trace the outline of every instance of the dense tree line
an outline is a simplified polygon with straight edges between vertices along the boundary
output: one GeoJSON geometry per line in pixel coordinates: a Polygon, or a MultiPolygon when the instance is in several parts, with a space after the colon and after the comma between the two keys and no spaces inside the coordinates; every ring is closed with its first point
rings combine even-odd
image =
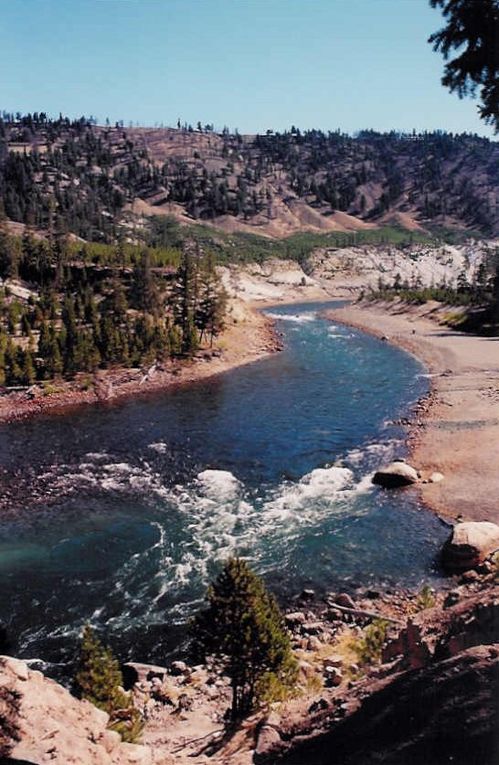
{"type": "MultiPolygon", "coordinates": [[[[36,381],[51,380],[59,376],[70,379],[78,372],[94,373],[97,369],[115,366],[134,367],[160,362],[172,357],[192,355],[202,342],[212,343],[223,327],[224,295],[217,276],[213,259],[193,243],[185,245],[178,268],[159,273],[152,268],[150,251],[145,247],[136,254],[134,268],[119,266],[108,268],[103,274],[92,264],[75,266],[65,237],[55,237],[53,241],[37,240],[28,232],[20,239],[8,235],[0,225],[0,278],[6,282],[0,293],[0,383],[8,385],[30,385],[36,381]],[[29,288],[24,294],[13,293],[12,279],[21,278],[29,288]]],[[[115,260],[120,261],[119,244],[115,260]]]]}

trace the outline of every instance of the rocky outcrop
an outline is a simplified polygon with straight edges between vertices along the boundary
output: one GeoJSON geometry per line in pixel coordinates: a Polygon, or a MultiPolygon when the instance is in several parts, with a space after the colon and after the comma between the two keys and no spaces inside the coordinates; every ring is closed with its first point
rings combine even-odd
{"type": "Polygon", "coordinates": [[[497,701],[499,689],[499,644],[470,648],[449,659],[430,665],[419,671],[407,671],[395,678],[378,681],[375,688],[361,702],[356,711],[341,720],[328,731],[296,743],[278,757],[274,753],[265,758],[263,751],[255,761],[269,764],[302,765],[306,763],[317,765],[371,765],[374,761],[388,765],[441,765],[446,762],[456,765],[490,765],[499,761],[499,738],[497,734],[497,701]]]}
{"type": "Polygon", "coordinates": [[[382,662],[390,662],[397,658],[402,668],[417,669],[435,660],[447,659],[472,646],[499,643],[499,587],[495,586],[471,595],[466,595],[464,588],[457,588],[448,594],[444,608],[437,607],[425,610],[411,618],[395,639],[391,640],[383,651],[382,662]]]}
{"type": "MultiPolygon", "coordinates": [[[[460,586],[449,592],[443,604],[412,615],[405,627],[391,637],[383,652],[381,666],[371,668],[363,678],[346,686],[327,682],[321,702],[311,705],[306,716],[291,723],[283,716],[278,731],[281,742],[274,736],[267,751],[262,740],[255,757],[256,763],[296,765],[331,765],[370,765],[374,762],[386,765],[440,765],[451,762],[455,765],[491,765],[499,761],[498,714],[497,701],[499,690],[499,587],[490,580],[482,585],[460,586]]],[[[331,669],[336,662],[329,656],[331,669]]]]}
{"type": "Polygon", "coordinates": [[[387,488],[396,488],[411,485],[417,482],[419,478],[417,471],[413,467],[402,461],[395,461],[382,468],[374,474],[372,481],[375,484],[387,488]]]}
{"type": "Polygon", "coordinates": [[[490,522],[484,521],[480,522],[465,522],[456,524],[442,551],[442,562],[447,569],[453,571],[462,571],[474,568],[499,549],[499,526],[490,522]]]}
{"type": "Polygon", "coordinates": [[[124,686],[125,690],[129,690],[137,683],[145,681],[149,682],[156,677],[163,681],[169,672],[166,668],[154,665],[131,661],[122,665],[122,673],[124,686]]]}
{"type": "Polygon", "coordinates": [[[22,761],[36,765],[49,762],[59,765],[149,765],[172,762],[164,758],[155,758],[150,747],[122,743],[119,734],[107,729],[109,716],[88,702],[76,699],[62,686],[37,671],[31,671],[23,661],[4,656],[0,658],[0,685],[13,689],[20,697],[19,713],[17,723],[19,740],[13,742],[11,757],[13,762],[22,761]]]}

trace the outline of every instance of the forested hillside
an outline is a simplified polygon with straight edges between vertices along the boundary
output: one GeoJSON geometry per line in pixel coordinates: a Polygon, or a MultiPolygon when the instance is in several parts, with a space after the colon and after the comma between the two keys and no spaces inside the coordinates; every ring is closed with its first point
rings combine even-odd
{"type": "Polygon", "coordinates": [[[210,344],[223,327],[225,297],[216,273],[213,257],[204,254],[195,242],[186,242],[174,265],[157,267],[157,251],[131,246],[104,247],[106,265],[100,265],[86,248],[70,243],[64,235],[35,240],[28,228],[22,239],[10,235],[0,220],[0,273],[4,286],[0,291],[0,385],[15,386],[49,381],[57,377],[72,379],[78,372],[93,373],[100,368],[146,366],[178,356],[190,357],[202,343],[210,344]]]}
{"type": "Polygon", "coordinates": [[[304,131],[293,127],[289,132],[250,136],[229,132],[215,133],[211,125],[170,128],[128,128],[118,125],[97,126],[93,120],[48,119],[44,113],[4,115],[0,122],[0,196],[7,218],[44,230],[66,230],[88,241],[115,242],[121,230],[130,240],[139,237],[145,216],[172,214],[184,222],[207,221],[231,231],[251,231],[279,237],[304,229],[314,231],[354,231],[391,223],[411,228],[439,226],[464,228],[489,236],[499,234],[499,144],[472,134],[454,135],[441,132],[418,134],[362,132],[353,137],[338,132],[304,131]]]}

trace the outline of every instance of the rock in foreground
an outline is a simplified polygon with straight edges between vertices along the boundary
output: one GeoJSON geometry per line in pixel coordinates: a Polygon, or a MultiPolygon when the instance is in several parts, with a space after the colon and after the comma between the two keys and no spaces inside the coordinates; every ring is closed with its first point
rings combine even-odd
{"type": "Polygon", "coordinates": [[[406,463],[401,461],[395,461],[376,472],[371,481],[375,484],[387,488],[396,488],[411,485],[417,482],[419,477],[417,471],[412,467],[406,463]]]}
{"type": "Polygon", "coordinates": [[[88,702],[76,699],[64,688],[38,671],[31,671],[24,662],[8,657],[0,657],[0,684],[17,692],[20,697],[20,711],[15,725],[19,727],[18,741],[14,741],[11,755],[12,761],[24,761],[34,765],[50,762],[59,765],[152,765],[155,761],[150,747],[122,743],[119,734],[107,729],[109,716],[88,702]]]}
{"type": "Polygon", "coordinates": [[[456,525],[444,546],[442,553],[442,561],[444,566],[451,571],[463,571],[474,568],[499,549],[499,526],[490,522],[463,522],[456,525]]]}

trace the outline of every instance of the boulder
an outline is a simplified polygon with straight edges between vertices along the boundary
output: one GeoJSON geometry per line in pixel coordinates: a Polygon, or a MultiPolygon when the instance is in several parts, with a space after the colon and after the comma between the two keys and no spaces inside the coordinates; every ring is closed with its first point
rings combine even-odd
{"type": "Polygon", "coordinates": [[[284,618],[287,626],[290,628],[296,627],[305,623],[307,618],[303,612],[297,611],[299,612],[294,612],[286,614],[284,618]]]}
{"type": "Polygon", "coordinates": [[[298,664],[298,670],[304,679],[307,679],[315,676],[316,672],[314,666],[305,660],[301,660],[298,664]]]}
{"type": "Polygon", "coordinates": [[[339,655],[332,654],[323,659],[323,666],[325,667],[329,666],[335,668],[341,668],[343,665],[343,658],[339,655]]]}
{"type": "Polygon", "coordinates": [[[260,729],[258,736],[255,752],[257,758],[260,756],[269,754],[282,743],[281,737],[278,731],[274,727],[264,724],[260,729]]]}
{"type": "Polygon", "coordinates": [[[396,488],[411,485],[418,481],[418,474],[416,470],[405,462],[399,461],[395,461],[377,471],[372,478],[372,482],[377,485],[387,488],[396,488]]]}
{"type": "Polygon", "coordinates": [[[336,687],[341,685],[343,678],[343,674],[339,669],[332,666],[328,665],[324,667],[324,671],[325,683],[327,687],[336,687]]]}
{"type": "Polygon", "coordinates": [[[314,600],[315,596],[315,590],[311,589],[303,589],[299,597],[299,600],[306,601],[314,600]]]}
{"type": "Polygon", "coordinates": [[[176,660],[171,663],[170,670],[172,675],[177,676],[186,674],[189,672],[189,668],[185,662],[180,660],[176,660]]]}
{"type": "Polygon", "coordinates": [[[306,646],[306,650],[311,651],[319,651],[323,647],[323,643],[319,640],[319,638],[313,635],[307,640],[306,646]]]}
{"type": "Polygon", "coordinates": [[[438,483],[444,480],[444,476],[442,473],[438,472],[433,472],[429,477],[428,482],[431,483],[438,483]]]}
{"type": "Polygon", "coordinates": [[[343,592],[338,594],[334,599],[334,603],[340,606],[348,608],[355,609],[356,605],[353,599],[348,594],[343,592]]]}
{"type": "Polygon", "coordinates": [[[131,689],[136,683],[150,681],[155,677],[156,677],[162,680],[167,676],[168,672],[166,668],[158,666],[137,662],[127,662],[122,665],[122,671],[124,684],[124,688],[127,690],[131,689]]]}
{"type": "Polygon", "coordinates": [[[325,626],[322,621],[317,621],[313,622],[307,622],[303,624],[301,628],[303,633],[309,635],[319,635],[324,632],[325,626]]]}
{"type": "Polygon", "coordinates": [[[442,560],[444,567],[451,571],[463,571],[474,568],[499,549],[499,525],[490,522],[481,521],[477,522],[465,522],[456,524],[450,536],[445,543],[442,552],[442,560]]]}

